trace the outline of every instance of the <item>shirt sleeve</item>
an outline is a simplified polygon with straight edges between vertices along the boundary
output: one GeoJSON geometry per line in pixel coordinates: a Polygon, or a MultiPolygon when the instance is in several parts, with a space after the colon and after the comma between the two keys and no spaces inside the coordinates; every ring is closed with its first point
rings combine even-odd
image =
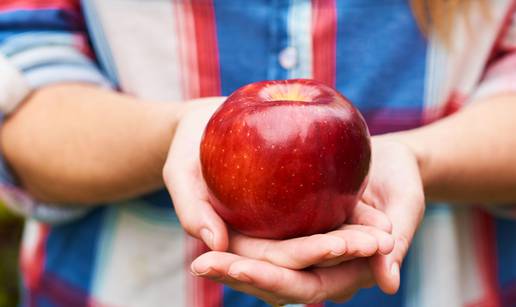
{"type": "MultiPolygon", "coordinates": [[[[516,93],[516,15],[513,15],[503,32],[503,36],[499,40],[495,46],[494,50],[497,51],[492,54],[492,58],[487,67],[484,76],[472,96],[470,101],[480,101],[491,96],[504,93],[516,93]]],[[[496,206],[490,205],[485,208],[496,216],[513,219],[516,219],[516,205],[510,205],[496,206]]],[[[516,122],[516,113],[515,120],[516,122]]]]}
{"type": "Polygon", "coordinates": [[[477,101],[490,96],[506,92],[516,92],[516,15],[513,15],[506,27],[503,30],[503,35],[495,45],[491,60],[489,62],[484,75],[471,100],[473,101],[477,101]]]}
{"type": "MultiPolygon", "coordinates": [[[[79,1],[61,1],[12,0],[0,2],[0,124],[33,90],[48,85],[65,82],[78,82],[94,84],[104,87],[110,87],[110,83],[98,68],[88,45],[87,35],[80,12],[79,1]]],[[[41,203],[36,201],[21,188],[0,153],[0,201],[14,212],[49,223],[58,223],[77,218],[85,213],[85,209],[41,203]]]]}

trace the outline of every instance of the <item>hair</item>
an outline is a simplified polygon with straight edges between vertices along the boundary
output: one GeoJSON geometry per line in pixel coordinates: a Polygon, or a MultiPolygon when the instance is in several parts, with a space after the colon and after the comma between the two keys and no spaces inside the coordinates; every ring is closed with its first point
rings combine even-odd
{"type": "Polygon", "coordinates": [[[450,46],[451,32],[452,26],[456,19],[462,19],[462,22],[466,22],[468,28],[472,28],[469,23],[468,16],[474,6],[480,6],[484,18],[489,18],[489,10],[488,1],[484,0],[411,0],[411,6],[412,10],[419,27],[424,34],[428,35],[431,31],[448,46],[450,46]]]}

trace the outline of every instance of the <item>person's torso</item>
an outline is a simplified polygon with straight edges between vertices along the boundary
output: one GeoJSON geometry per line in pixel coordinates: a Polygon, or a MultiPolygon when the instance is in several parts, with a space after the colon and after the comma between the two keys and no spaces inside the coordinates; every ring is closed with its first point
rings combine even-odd
{"type": "MultiPolygon", "coordinates": [[[[439,48],[432,47],[421,33],[412,15],[408,1],[402,0],[377,1],[371,0],[328,1],[288,0],[223,1],[135,0],[84,0],[83,10],[97,57],[108,76],[121,90],[144,99],[175,103],[196,97],[228,95],[239,87],[252,82],[269,79],[313,78],[334,86],[351,100],[362,112],[372,133],[376,134],[413,128],[425,124],[436,110],[444,109],[453,98],[453,88],[438,96],[435,78],[439,78],[439,48]]],[[[37,291],[27,287],[26,295],[33,295],[42,305],[84,306],[89,305],[117,306],[267,306],[262,302],[252,297],[211,282],[192,277],[188,272],[189,262],[205,248],[182,231],[166,190],[121,204],[100,207],[73,223],[53,227],[30,221],[26,229],[25,246],[33,255],[23,271],[25,284],[39,284],[37,291]]],[[[396,296],[385,296],[376,288],[361,291],[347,306],[402,306],[406,289],[404,285],[396,296]]]]}

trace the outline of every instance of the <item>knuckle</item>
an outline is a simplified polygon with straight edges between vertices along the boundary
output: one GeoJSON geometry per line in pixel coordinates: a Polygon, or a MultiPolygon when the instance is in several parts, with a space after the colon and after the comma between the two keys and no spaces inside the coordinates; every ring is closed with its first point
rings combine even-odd
{"type": "Polygon", "coordinates": [[[392,222],[386,217],[382,217],[380,222],[380,226],[382,230],[390,234],[392,233],[392,227],[393,229],[392,222]]]}
{"type": "Polygon", "coordinates": [[[262,252],[257,255],[256,255],[258,259],[262,259],[266,261],[271,263],[280,265],[285,263],[284,259],[278,259],[278,254],[273,247],[272,248],[270,244],[268,244],[263,248],[262,252]]]}
{"type": "Polygon", "coordinates": [[[395,248],[399,250],[398,256],[402,259],[399,260],[402,260],[404,256],[407,252],[409,248],[410,244],[410,240],[406,235],[402,234],[398,235],[395,242],[395,248]]]}

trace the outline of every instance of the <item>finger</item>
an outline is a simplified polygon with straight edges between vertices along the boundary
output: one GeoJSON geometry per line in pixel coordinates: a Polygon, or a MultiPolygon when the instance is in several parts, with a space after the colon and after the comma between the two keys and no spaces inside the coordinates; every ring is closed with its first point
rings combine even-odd
{"type": "MultiPolygon", "coordinates": [[[[327,267],[334,266],[340,263],[354,259],[358,257],[367,257],[372,256],[377,253],[385,255],[389,254],[393,250],[394,246],[394,241],[393,236],[385,232],[374,227],[369,226],[355,225],[346,225],[345,228],[349,230],[354,229],[365,232],[370,234],[377,240],[378,248],[377,252],[369,254],[357,253],[350,250],[342,256],[330,259],[316,264],[317,267],[327,267]]],[[[339,231],[328,233],[331,234],[338,233],[339,231]]]]}
{"type": "Polygon", "coordinates": [[[398,287],[397,284],[400,284],[396,280],[399,276],[395,276],[396,272],[390,272],[389,264],[391,260],[386,256],[380,255],[376,255],[368,259],[369,261],[370,267],[375,280],[379,287],[382,291],[388,294],[392,294],[396,292],[398,287]],[[388,272],[388,274],[385,273],[388,272]]]}
{"type": "Polygon", "coordinates": [[[263,293],[266,292],[273,295],[266,298],[269,302],[274,298],[283,303],[317,303],[327,299],[337,299],[350,296],[362,286],[370,283],[371,275],[366,260],[360,259],[331,268],[317,269],[305,271],[292,270],[276,266],[267,262],[250,259],[227,253],[215,252],[209,252],[196,259],[192,265],[195,269],[204,270],[208,268],[210,272],[217,272],[217,274],[210,274],[202,275],[213,278],[251,294],[263,297],[263,293]],[[232,280],[225,278],[230,276],[232,280]],[[226,277],[222,275],[226,273],[226,277]]]}
{"type": "Polygon", "coordinates": [[[398,290],[400,283],[400,268],[404,258],[407,253],[415,232],[419,224],[424,212],[424,201],[422,197],[415,196],[410,198],[399,197],[399,204],[386,206],[386,211],[393,223],[393,235],[395,239],[395,243],[393,251],[389,255],[383,256],[378,256],[378,259],[372,259],[372,270],[381,289],[388,294],[394,294],[398,290]]]}
{"type": "Polygon", "coordinates": [[[280,305],[288,303],[296,303],[292,301],[287,301],[283,298],[277,296],[270,292],[256,288],[251,284],[241,282],[226,274],[231,264],[244,258],[233,254],[217,252],[209,252],[200,256],[191,263],[191,271],[193,275],[204,278],[208,278],[217,282],[222,283],[238,291],[252,295],[261,299],[267,302],[271,305],[280,305]]]}
{"type": "MultiPolygon", "coordinates": [[[[209,252],[200,256],[192,262],[191,269],[194,275],[206,278],[208,278],[227,285],[236,290],[258,297],[272,305],[276,304],[301,303],[301,298],[287,297],[281,295],[274,291],[267,291],[259,288],[254,285],[251,280],[246,279],[246,276],[241,275],[236,279],[228,274],[232,264],[247,258],[228,253],[216,252],[209,252]]],[[[272,279],[277,277],[277,274],[270,276],[269,283],[277,283],[272,279]]],[[[257,265],[256,269],[261,269],[261,267],[257,265]]]]}
{"type": "MultiPolygon", "coordinates": [[[[393,236],[389,233],[372,226],[358,225],[346,225],[337,230],[331,232],[327,234],[338,236],[346,234],[341,234],[341,230],[355,230],[367,233],[376,239],[378,247],[378,252],[382,254],[389,254],[393,250],[394,246],[394,240],[393,236]]],[[[353,255],[352,251],[347,254],[353,255]]]]}
{"type": "Polygon", "coordinates": [[[388,294],[395,294],[399,288],[400,284],[400,268],[404,258],[406,256],[410,244],[407,238],[399,235],[395,242],[394,250],[389,255],[376,255],[370,258],[370,262],[371,270],[378,285],[382,291],[388,294]]]}
{"type": "Polygon", "coordinates": [[[286,298],[276,295],[271,292],[262,290],[253,286],[249,284],[243,283],[236,280],[229,276],[224,276],[219,278],[208,278],[219,283],[222,283],[240,292],[246,293],[264,301],[269,305],[274,306],[283,306],[287,304],[298,304],[303,303],[291,298],[286,298]]]}
{"type": "MultiPolygon", "coordinates": [[[[393,236],[389,234],[382,231],[374,227],[357,225],[347,225],[345,226],[348,230],[350,229],[354,229],[369,233],[376,238],[378,246],[378,253],[384,255],[390,254],[394,248],[394,241],[393,236]]],[[[336,265],[340,263],[354,259],[358,257],[367,257],[375,255],[373,254],[367,255],[360,252],[353,252],[351,248],[347,253],[339,257],[329,259],[315,265],[318,267],[328,267],[336,265]]]]}
{"type": "Polygon", "coordinates": [[[386,232],[391,233],[392,229],[392,224],[390,220],[387,215],[383,212],[371,206],[360,201],[356,206],[349,220],[349,224],[354,224],[372,226],[382,230],[386,232]]]}
{"type": "Polygon", "coordinates": [[[231,264],[244,258],[234,254],[215,251],[211,251],[203,254],[198,257],[192,262],[190,267],[191,271],[194,275],[199,276],[211,278],[222,278],[227,275],[227,272],[231,264]]]}
{"type": "Polygon", "coordinates": [[[226,250],[228,244],[227,231],[224,223],[214,210],[209,202],[203,198],[207,192],[200,187],[195,188],[195,183],[193,178],[188,178],[187,173],[182,176],[178,174],[166,182],[171,195],[176,213],[181,224],[187,233],[201,240],[212,250],[226,250]]]}
{"type": "Polygon", "coordinates": [[[266,291],[275,293],[276,296],[289,299],[289,301],[305,303],[305,304],[318,303],[328,299],[339,300],[343,297],[349,297],[371,278],[370,272],[364,259],[360,259],[330,268],[320,268],[308,271],[303,271],[291,270],[275,266],[269,263],[260,261],[247,259],[233,263],[230,268],[229,275],[238,280],[251,284],[256,288],[266,291]]]}
{"type": "MultiPolygon", "coordinates": [[[[371,227],[352,225],[354,226],[345,226],[339,230],[331,232],[327,234],[320,234],[287,240],[280,241],[252,238],[236,233],[231,235],[230,246],[230,250],[235,253],[250,258],[266,261],[279,266],[292,269],[301,269],[327,261],[330,261],[337,258],[341,260],[359,257],[368,257],[374,255],[379,249],[378,241],[373,234],[381,236],[375,232],[382,232],[371,227]],[[366,230],[361,228],[372,228],[366,230]]],[[[388,242],[384,247],[384,251],[389,249],[388,242]]],[[[386,237],[391,236],[384,233],[386,237]]]]}

